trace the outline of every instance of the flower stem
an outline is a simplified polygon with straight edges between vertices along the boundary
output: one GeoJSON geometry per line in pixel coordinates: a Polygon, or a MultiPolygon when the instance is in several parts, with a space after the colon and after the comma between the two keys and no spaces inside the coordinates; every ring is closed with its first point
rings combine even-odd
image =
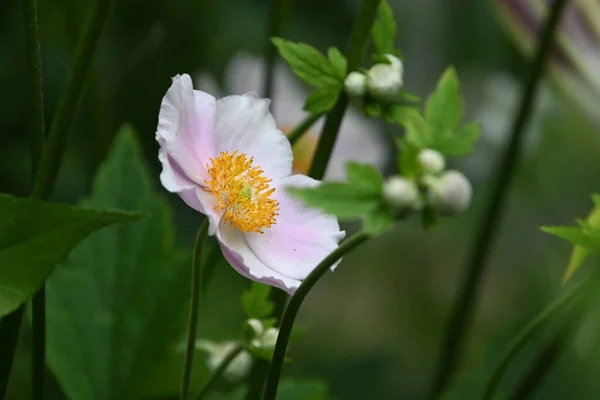
{"type": "Polygon", "coordinates": [[[277,51],[271,40],[272,37],[280,36],[286,23],[289,18],[289,13],[291,9],[292,1],[290,0],[270,0],[269,14],[268,19],[268,29],[266,37],[265,60],[265,76],[263,94],[265,98],[273,99],[274,75],[275,62],[277,58],[277,51]]]}
{"type": "Polygon", "coordinates": [[[288,136],[288,139],[292,147],[303,135],[324,113],[319,113],[317,114],[311,114],[304,119],[288,136]]]}
{"type": "Polygon", "coordinates": [[[544,69],[545,61],[552,45],[554,31],[559,22],[566,0],[554,0],[550,13],[541,34],[529,77],[524,90],[517,116],[514,122],[510,141],[495,172],[494,186],[490,203],[487,209],[480,228],[477,232],[472,254],[465,270],[459,293],[452,309],[447,331],[445,335],[443,349],[438,360],[433,397],[442,391],[454,374],[462,350],[465,333],[470,325],[474,308],[482,281],[489,252],[499,224],[509,185],[516,169],[518,158],[523,141],[523,133],[531,112],[538,85],[544,69]]]}
{"type": "Polygon", "coordinates": [[[50,197],[55,183],[65,146],[67,135],[70,130],[82,91],[88,69],[108,13],[115,0],[97,0],[84,26],[76,47],[74,63],[64,91],[59,101],[49,132],[44,153],[39,166],[32,193],[32,197],[46,199],[50,197]]]}
{"type": "Polygon", "coordinates": [[[191,296],[189,316],[189,325],[183,374],[180,395],[180,400],[186,400],[190,398],[191,377],[195,350],[195,346],[198,318],[198,310],[201,291],[202,269],[202,252],[204,248],[204,243],[207,237],[209,224],[208,217],[203,223],[197,234],[193,254],[191,284],[191,296]]]}
{"type": "Polygon", "coordinates": [[[326,257],[307,277],[301,284],[293,296],[292,296],[283,316],[279,333],[270,367],[263,400],[275,400],[282,368],[293,327],[296,316],[305,298],[316,283],[329,269],[339,259],[370,238],[369,234],[363,232],[359,232],[346,240],[335,250],[326,257]]]}
{"type": "Polygon", "coordinates": [[[235,347],[225,358],[205,383],[201,389],[198,396],[197,396],[196,400],[202,400],[210,391],[219,378],[224,372],[235,358],[244,350],[244,346],[240,344],[235,347]]]}
{"type": "Polygon", "coordinates": [[[556,299],[529,322],[527,326],[513,339],[499,364],[487,385],[483,397],[484,400],[491,399],[503,375],[513,359],[532,336],[536,332],[552,317],[561,311],[567,306],[589,285],[590,277],[588,276],[585,280],[579,283],[573,288],[556,299]]]}

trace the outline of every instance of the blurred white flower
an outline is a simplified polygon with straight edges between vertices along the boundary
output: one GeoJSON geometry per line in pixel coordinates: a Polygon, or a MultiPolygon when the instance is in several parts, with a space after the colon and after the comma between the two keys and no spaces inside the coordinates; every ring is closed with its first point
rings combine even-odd
{"type": "Polygon", "coordinates": [[[468,179],[461,173],[457,171],[447,171],[439,178],[435,178],[431,176],[426,178],[426,184],[429,188],[429,203],[440,216],[453,216],[463,212],[467,209],[471,201],[472,195],[472,187],[468,179]]]}
{"type": "Polygon", "coordinates": [[[383,188],[383,197],[385,201],[390,207],[396,211],[405,211],[408,209],[415,209],[419,207],[419,192],[415,182],[397,175],[388,178],[385,182],[383,188]]]}
{"type": "MultiPolygon", "coordinates": [[[[352,109],[348,109],[343,120],[334,150],[325,174],[324,180],[345,180],[345,163],[350,160],[370,164],[381,170],[385,167],[391,154],[384,136],[376,124],[352,109]]],[[[270,108],[279,128],[287,135],[309,115],[302,108],[308,93],[284,63],[280,62],[275,66],[273,96],[274,100],[270,108]]],[[[264,64],[262,59],[245,53],[238,53],[232,57],[225,71],[224,77],[225,93],[215,93],[217,86],[212,78],[204,73],[197,75],[195,81],[198,88],[217,96],[250,92],[261,93],[264,85],[264,64]]],[[[324,122],[324,118],[320,118],[313,126],[293,147],[294,157],[293,172],[307,174],[324,122]]]]}
{"type": "MultiPolygon", "coordinates": [[[[231,341],[218,343],[207,340],[197,340],[195,344],[195,348],[205,351],[207,354],[207,364],[208,368],[211,372],[217,369],[228,355],[237,347],[238,343],[231,341]]],[[[226,379],[232,382],[236,382],[246,377],[252,364],[252,357],[247,351],[243,350],[240,354],[236,356],[226,369],[223,374],[226,379]]]]}
{"type": "Polygon", "coordinates": [[[373,97],[384,100],[390,100],[397,96],[399,91],[403,85],[403,65],[400,59],[392,55],[387,54],[386,57],[390,62],[390,64],[376,64],[369,69],[367,76],[367,86],[368,90],[373,97]]]}
{"type": "Polygon", "coordinates": [[[349,96],[356,97],[361,97],[365,94],[366,90],[367,82],[367,76],[361,72],[353,71],[346,77],[345,82],[345,89],[349,96]]]}

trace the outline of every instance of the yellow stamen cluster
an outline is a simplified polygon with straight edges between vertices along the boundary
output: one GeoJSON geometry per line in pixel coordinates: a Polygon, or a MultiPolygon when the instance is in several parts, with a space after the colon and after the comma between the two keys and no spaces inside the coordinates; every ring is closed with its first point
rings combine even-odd
{"type": "Polygon", "coordinates": [[[216,159],[211,158],[207,168],[211,179],[206,181],[207,186],[205,190],[211,192],[215,197],[217,202],[216,211],[224,210],[224,220],[243,232],[254,232],[263,233],[263,229],[271,226],[276,223],[279,207],[279,203],[270,197],[276,189],[269,187],[270,180],[263,176],[264,171],[259,167],[253,165],[253,157],[248,158],[245,154],[235,151],[231,153],[222,151],[216,159]]]}

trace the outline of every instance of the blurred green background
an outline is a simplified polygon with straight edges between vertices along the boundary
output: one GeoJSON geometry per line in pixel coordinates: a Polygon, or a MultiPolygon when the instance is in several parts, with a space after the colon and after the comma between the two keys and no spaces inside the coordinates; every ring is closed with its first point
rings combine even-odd
{"type": "MultiPolygon", "coordinates": [[[[468,117],[482,122],[483,136],[472,155],[453,164],[474,180],[475,200],[469,212],[425,232],[415,217],[356,251],[334,272],[320,282],[303,306],[298,323],[307,329],[306,335],[290,349],[294,363],[284,367],[286,376],[325,378],[336,399],[420,399],[427,393],[450,307],[491,185],[491,170],[505,140],[527,64],[503,29],[491,3],[478,0],[389,0],[398,22],[398,46],[404,54],[406,89],[423,97],[431,91],[446,65],[455,65],[462,83],[468,117]]],[[[161,99],[175,73],[210,74],[226,88],[225,71],[231,58],[241,53],[264,55],[268,5],[266,0],[118,0],[109,18],[90,70],[53,200],[73,203],[89,193],[93,173],[105,157],[119,125],[128,121],[136,128],[159,189],[157,147],[154,136],[161,99]]],[[[529,136],[490,260],[461,370],[468,377],[458,398],[469,398],[469,391],[485,380],[507,343],[519,328],[556,295],[569,255],[569,245],[539,231],[541,225],[570,224],[573,219],[586,216],[591,208],[590,193],[600,189],[600,128],[545,81],[543,98],[528,129],[529,136]]],[[[0,191],[25,196],[29,190],[29,139],[26,131],[25,62],[21,4],[18,0],[3,0],[0,4],[0,158],[0,191]]],[[[48,124],[66,79],[78,34],[91,2],[75,0],[39,1],[46,113],[48,124]]],[[[536,396],[540,399],[600,399],[600,347],[598,324],[589,323],[582,344],[574,339],[536,396]]],[[[306,0],[296,3],[285,36],[324,49],[345,44],[359,0],[306,0]]],[[[223,262],[217,269],[201,306],[200,337],[216,340],[238,338],[243,317],[239,294],[249,283],[223,262]]],[[[9,400],[29,399],[30,332],[26,327],[21,337],[9,400]]],[[[202,218],[175,195],[167,195],[175,213],[178,242],[189,247],[202,218]]],[[[66,398],[49,374],[48,400],[66,398]]],[[[400,129],[378,122],[377,129],[397,134],[400,129]]],[[[525,367],[528,356],[517,359],[525,367]]],[[[390,161],[386,171],[391,173],[394,162],[390,161]]]]}

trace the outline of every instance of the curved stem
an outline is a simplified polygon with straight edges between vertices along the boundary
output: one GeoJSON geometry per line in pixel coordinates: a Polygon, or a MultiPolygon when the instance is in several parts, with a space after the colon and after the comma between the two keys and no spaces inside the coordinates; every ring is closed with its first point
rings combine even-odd
{"type": "Polygon", "coordinates": [[[303,135],[324,113],[320,113],[318,114],[311,114],[304,119],[288,136],[288,139],[292,147],[303,135]]]}
{"type": "Polygon", "coordinates": [[[187,400],[190,396],[191,377],[195,350],[195,346],[198,318],[198,308],[201,291],[202,269],[202,253],[208,232],[209,222],[207,217],[197,233],[193,254],[191,284],[191,295],[189,317],[189,325],[183,374],[180,395],[180,400],[187,400]]]}
{"type": "Polygon", "coordinates": [[[368,234],[363,232],[359,232],[343,242],[340,246],[326,257],[308,276],[302,283],[292,297],[284,313],[270,368],[264,396],[262,400],[275,400],[282,368],[293,327],[296,316],[305,298],[316,283],[329,269],[339,259],[370,238],[368,234]]]}
{"type": "Polygon", "coordinates": [[[590,276],[586,280],[581,282],[576,286],[556,299],[541,312],[532,319],[528,324],[511,342],[501,361],[498,365],[486,387],[483,397],[484,400],[488,400],[492,398],[495,390],[508,367],[513,359],[536,331],[546,323],[549,319],[557,314],[573,301],[576,296],[580,295],[583,289],[587,286],[590,281],[590,276]]]}
{"type": "Polygon", "coordinates": [[[219,378],[238,355],[244,350],[244,346],[240,344],[232,350],[230,352],[221,363],[205,383],[201,389],[196,399],[199,400],[203,399],[205,395],[209,393],[212,388],[219,378]]]}
{"type": "Polygon", "coordinates": [[[32,197],[45,199],[49,198],[54,186],[65,147],[66,139],[71,126],[82,91],[86,75],[99,39],[106,18],[114,0],[97,0],[87,20],[77,44],[74,63],[64,91],[59,101],[50,129],[46,143],[46,147],[38,169],[32,193],[32,197]]]}
{"type": "Polygon", "coordinates": [[[499,224],[509,185],[516,169],[518,158],[523,140],[523,132],[532,109],[534,99],[540,79],[543,73],[545,62],[553,41],[553,35],[567,0],[554,0],[552,7],[538,43],[537,50],[514,123],[509,144],[494,174],[496,184],[492,192],[491,200],[484,217],[483,222],[475,237],[476,241],[472,254],[465,270],[460,290],[451,312],[450,321],[445,335],[443,349],[439,359],[435,381],[433,387],[434,397],[443,390],[453,375],[461,353],[465,334],[471,322],[473,311],[478,295],[490,249],[499,224]]]}

